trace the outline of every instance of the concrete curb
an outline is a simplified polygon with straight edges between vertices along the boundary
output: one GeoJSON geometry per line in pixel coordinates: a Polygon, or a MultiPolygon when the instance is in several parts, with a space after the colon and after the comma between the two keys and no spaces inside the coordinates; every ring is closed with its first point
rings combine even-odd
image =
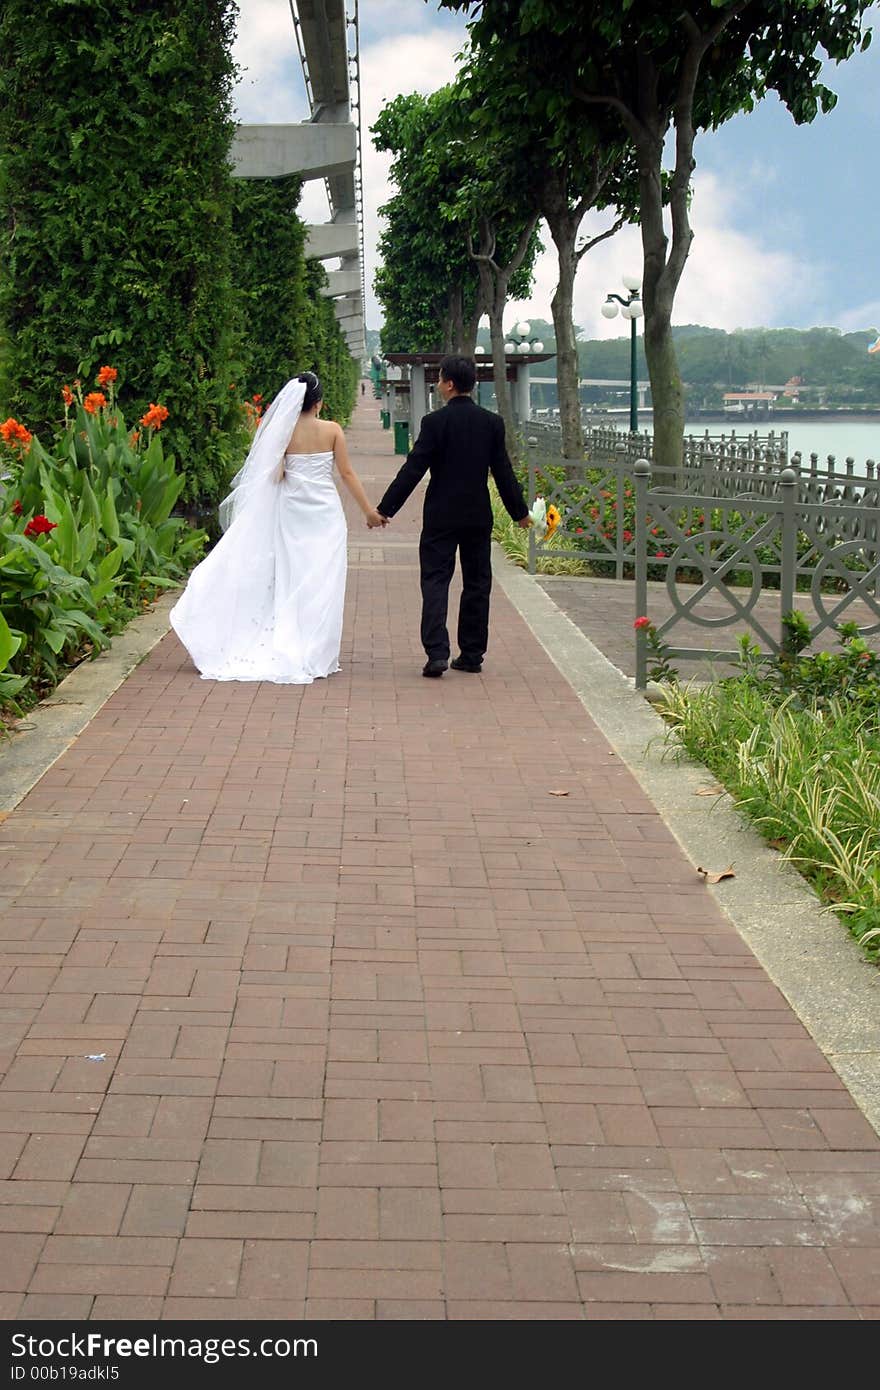
{"type": "Polygon", "coordinates": [[[0,744],[0,815],[11,811],[74,741],[109,698],[169,630],[168,613],[179,593],[176,589],[162,595],[150,610],[135,618],[94,661],[86,661],[72,671],[48,698],[27,715],[20,728],[0,744]]]}
{"type": "Polygon", "coordinates": [[[880,971],[865,961],[854,942],[832,916],[822,913],[819,901],[795,869],[780,858],[740,816],[726,793],[706,807],[708,798],[695,802],[695,789],[715,780],[700,763],[663,755],[665,725],[649,703],[557,606],[536,581],[510,562],[498,544],[493,546],[495,578],[617,753],[627,764],[694,865],[726,866],[733,861],[738,875],[715,888],[707,887],[829,1060],[872,1125],[880,1132],[880,971]]]}

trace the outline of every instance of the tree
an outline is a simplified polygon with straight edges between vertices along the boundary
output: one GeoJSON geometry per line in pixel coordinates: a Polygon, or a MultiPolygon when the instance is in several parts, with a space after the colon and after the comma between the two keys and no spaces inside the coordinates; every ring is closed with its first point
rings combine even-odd
{"type": "Polygon", "coordinates": [[[836,98],[821,80],[822,51],[838,63],[869,43],[870,33],[862,33],[862,18],[871,0],[693,0],[686,10],[669,6],[665,0],[597,0],[589,6],[569,0],[439,0],[445,8],[475,10],[477,16],[469,26],[472,42],[479,50],[508,49],[512,63],[539,34],[563,99],[575,98],[588,111],[599,107],[613,112],[631,144],[637,161],[643,257],[644,338],[654,405],[654,454],[665,467],[680,467],[685,402],[671,331],[674,300],[692,242],[689,202],[696,132],[720,125],[736,113],[750,110],[763,95],[774,90],[799,124],[833,108],[836,98]],[[669,182],[671,237],[664,224],[663,151],[670,128],[674,136],[674,165],[669,182]]]}
{"type": "Polygon", "coordinates": [[[635,216],[637,197],[634,163],[613,114],[598,110],[586,119],[580,102],[562,99],[554,72],[547,63],[546,48],[539,35],[524,35],[518,48],[497,44],[471,51],[461,83],[468,95],[471,116],[496,164],[511,161],[520,171],[514,182],[532,188],[537,211],[549,229],[557,254],[558,282],[551,301],[556,347],[556,368],[563,454],[578,459],[583,453],[576,330],[573,319],[573,293],[578,268],[585,254],[635,216]],[[611,227],[595,236],[579,238],[580,227],[588,210],[616,208],[611,227]]]}
{"type": "MultiPolygon", "coordinates": [[[[445,329],[444,347],[472,354],[482,313],[489,315],[496,401],[512,442],[513,423],[506,377],[503,316],[508,297],[527,295],[539,244],[535,232],[537,213],[529,199],[529,183],[511,148],[503,160],[480,139],[471,117],[470,93],[462,85],[449,85],[426,97],[416,94],[398,97],[385,108],[372,128],[377,148],[393,151],[391,174],[399,189],[389,208],[389,226],[382,243],[387,260],[374,281],[378,292],[387,294],[395,330],[415,337],[432,318],[445,329]]],[[[410,350],[427,349],[426,343],[414,343],[410,350]]]]}
{"type": "Polygon", "coordinates": [[[380,211],[387,221],[378,245],[383,259],[373,284],[385,312],[384,350],[388,351],[458,351],[472,354],[479,320],[484,310],[476,267],[469,257],[463,231],[452,229],[439,211],[455,197],[456,185],[467,173],[462,150],[455,146],[444,148],[444,133],[455,112],[448,86],[427,97],[419,94],[402,95],[386,105],[371,129],[377,150],[392,152],[391,176],[398,190],[380,211]]]}

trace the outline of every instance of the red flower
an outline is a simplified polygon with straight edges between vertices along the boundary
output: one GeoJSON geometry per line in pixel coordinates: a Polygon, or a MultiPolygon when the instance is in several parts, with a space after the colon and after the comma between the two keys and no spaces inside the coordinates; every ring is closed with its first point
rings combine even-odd
{"type": "Polygon", "coordinates": [[[35,516],[30,520],[25,528],[24,535],[28,537],[45,534],[56,528],[57,524],[50,521],[44,515],[40,514],[35,516]]]}
{"type": "Polygon", "coordinates": [[[12,504],[11,509],[13,515],[18,516],[22,514],[23,509],[21,501],[19,499],[15,499],[12,504]]]}
{"type": "Polygon", "coordinates": [[[633,538],[633,533],[629,530],[624,529],[623,534],[623,538],[624,542],[630,542],[633,538]]]}
{"type": "Polygon", "coordinates": [[[655,527],[651,529],[651,535],[656,536],[659,534],[659,528],[655,527]]]}
{"type": "Polygon", "coordinates": [[[83,402],[83,407],[86,412],[94,414],[107,405],[107,400],[105,396],[102,392],[92,392],[87,395],[83,402]]]}
{"type": "Polygon", "coordinates": [[[648,628],[651,626],[650,619],[646,616],[640,616],[634,621],[633,625],[635,629],[640,630],[648,628]]]}
{"type": "Polygon", "coordinates": [[[585,528],[580,527],[576,528],[576,534],[583,534],[584,529],[585,528]]]}
{"type": "Polygon", "coordinates": [[[117,379],[118,374],[118,370],[110,366],[102,366],[99,370],[96,380],[98,385],[103,388],[111,384],[117,379]]]}
{"type": "Polygon", "coordinates": [[[654,558],[660,559],[663,558],[667,558],[666,552],[662,551],[657,551],[654,558]]]}
{"type": "Polygon", "coordinates": [[[74,401],[74,396],[69,386],[63,385],[61,389],[62,398],[66,407],[68,407],[72,405],[74,401]]]}

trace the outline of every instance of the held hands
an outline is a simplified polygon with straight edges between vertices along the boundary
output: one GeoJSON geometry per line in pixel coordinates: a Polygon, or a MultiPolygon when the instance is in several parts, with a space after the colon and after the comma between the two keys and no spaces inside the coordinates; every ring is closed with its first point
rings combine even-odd
{"type": "Polygon", "coordinates": [[[520,519],[517,523],[520,528],[527,530],[533,525],[531,516],[527,515],[520,519]]]}
{"type": "Polygon", "coordinates": [[[372,529],[384,527],[388,524],[388,518],[383,517],[374,507],[365,513],[367,528],[372,529]]]}

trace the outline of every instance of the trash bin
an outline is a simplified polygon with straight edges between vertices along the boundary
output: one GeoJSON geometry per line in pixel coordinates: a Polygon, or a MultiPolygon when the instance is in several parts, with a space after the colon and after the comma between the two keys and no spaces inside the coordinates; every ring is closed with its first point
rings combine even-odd
{"type": "Polygon", "coordinates": [[[397,455],[407,455],[409,451],[409,420],[396,420],[394,424],[394,453],[397,455]]]}
{"type": "Polygon", "coordinates": [[[387,410],[382,410],[381,412],[382,429],[390,429],[390,412],[387,410]]]}

